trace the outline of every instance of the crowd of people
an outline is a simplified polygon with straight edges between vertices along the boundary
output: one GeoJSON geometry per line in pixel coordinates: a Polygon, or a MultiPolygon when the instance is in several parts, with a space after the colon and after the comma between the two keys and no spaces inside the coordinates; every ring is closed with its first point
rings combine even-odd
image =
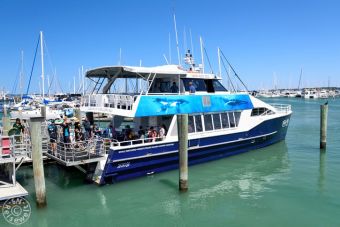
{"type": "MultiPolygon", "coordinates": [[[[50,120],[47,127],[49,138],[51,152],[55,154],[57,150],[57,144],[60,142],[64,144],[64,147],[70,147],[70,144],[74,143],[77,146],[82,146],[84,141],[92,139],[96,136],[122,142],[135,141],[132,143],[153,142],[160,141],[164,140],[167,133],[167,128],[163,123],[161,126],[157,127],[152,126],[146,129],[140,125],[138,131],[133,131],[135,130],[129,126],[131,125],[126,125],[124,129],[120,131],[117,131],[111,122],[106,129],[100,130],[96,124],[91,125],[90,121],[86,117],[81,124],[78,118],[74,118],[72,120],[66,117],[62,121],[58,120],[50,120]]],[[[12,130],[15,135],[22,135],[26,130],[24,125],[18,117],[13,125],[12,130]]]]}
{"type": "Polygon", "coordinates": [[[104,130],[100,130],[96,124],[91,125],[90,121],[88,119],[84,119],[82,123],[76,118],[73,119],[73,124],[70,119],[64,118],[62,122],[57,124],[55,120],[51,120],[48,126],[48,131],[50,139],[51,147],[52,151],[55,151],[57,147],[57,142],[63,142],[64,144],[77,143],[94,138],[94,136],[98,136],[103,138],[107,138],[111,140],[115,140],[121,142],[134,140],[148,142],[162,141],[165,138],[167,131],[166,127],[163,123],[158,129],[152,126],[145,130],[141,125],[136,133],[130,126],[131,125],[126,125],[122,131],[117,131],[111,122],[104,130]]]}
{"type": "Polygon", "coordinates": [[[160,141],[164,139],[166,135],[167,129],[166,131],[166,127],[164,124],[160,126],[158,130],[154,127],[152,126],[145,130],[143,126],[139,126],[139,127],[138,131],[134,131],[130,126],[131,125],[126,125],[124,129],[120,132],[116,131],[112,124],[109,124],[108,128],[103,132],[102,136],[117,140],[118,141],[125,141],[138,140],[142,141],[143,140],[146,142],[151,142],[160,141]]]}

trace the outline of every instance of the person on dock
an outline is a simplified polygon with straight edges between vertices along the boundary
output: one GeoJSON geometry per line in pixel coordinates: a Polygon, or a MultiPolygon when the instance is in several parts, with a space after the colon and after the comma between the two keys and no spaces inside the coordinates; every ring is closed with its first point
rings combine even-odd
{"type": "Polygon", "coordinates": [[[83,126],[85,130],[85,139],[88,139],[92,137],[92,133],[90,121],[89,122],[88,118],[84,118],[86,119],[83,121],[83,126]]]}
{"type": "Polygon", "coordinates": [[[51,151],[53,155],[56,155],[57,147],[57,138],[58,140],[57,126],[55,124],[55,120],[51,120],[51,124],[48,127],[48,131],[50,138],[51,151]]]}
{"type": "Polygon", "coordinates": [[[9,131],[9,135],[11,130],[12,131],[14,132],[16,142],[21,142],[21,134],[24,134],[25,128],[22,124],[19,118],[16,118],[15,124],[14,122],[12,129],[9,131]]]}
{"type": "Polygon", "coordinates": [[[13,125],[13,129],[17,130],[16,131],[16,134],[19,135],[22,133],[24,133],[25,128],[22,124],[19,118],[16,118],[16,120],[14,124],[13,125]]]}
{"type": "Polygon", "coordinates": [[[94,135],[98,136],[102,136],[100,135],[102,134],[100,129],[99,128],[97,124],[94,124],[93,127],[93,131],[94,135]]]}
{"type": "Polygon", "coordinates": [[[67,118],[65,118],[63,123],[62,126],[63,138],[63,142],[67,144],[71,143],[70,136],[70,131],[69,122],[67,118]]]}
{"type": "Polygon", "coordinates": [[[74,129],[75,135],[75,139],[76,141],[80,141],[81,139],[81,135],[80,135],[82,130],[81,127],[79,119],[75,118],[74,129]]]}

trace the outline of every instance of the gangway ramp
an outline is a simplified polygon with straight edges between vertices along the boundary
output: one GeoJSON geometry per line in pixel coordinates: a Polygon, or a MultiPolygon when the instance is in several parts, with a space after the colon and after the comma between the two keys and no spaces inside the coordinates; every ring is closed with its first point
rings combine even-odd
{"type": "Polygon", "coordinates": [[[15,185],[1,185],[1,181],[0,183],[0,201],[9,199],[14,198],[27,196],[28,194],[28,193],[17,181],[15,185]]]}
{"type": "Polygon", "coordinates": [[[107,149],[104,144],[102,139],[98,137],[99,138],[95,138],[83,141],[79,141],[70,143],[57,142],[55,150],[50,144],[48,151],[45,155],[50,158],[65,166],[76,166],[89,163],[93,163],[101,161],[106,159],[106,151],[107,149]]]}

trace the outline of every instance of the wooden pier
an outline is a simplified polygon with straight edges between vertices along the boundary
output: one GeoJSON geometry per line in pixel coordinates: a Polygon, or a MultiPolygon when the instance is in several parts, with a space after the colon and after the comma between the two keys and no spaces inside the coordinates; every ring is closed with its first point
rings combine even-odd
{"type": "Polygon", "coordinates": [[[1,146],[0,153],[0,166],[1,170],[0,179],[0,201],[1,201],[13,198],[27,196],[28,192],[16,181],[16,159],[9,153],[4,153],[2,148],[1,146]]]}

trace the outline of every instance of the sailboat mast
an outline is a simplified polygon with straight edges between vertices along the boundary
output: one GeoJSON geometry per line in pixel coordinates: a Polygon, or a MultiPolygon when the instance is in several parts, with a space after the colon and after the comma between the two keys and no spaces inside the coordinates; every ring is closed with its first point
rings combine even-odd
{"type": "Polygon", "coordinates": [[[43,33],[44,32],[40,31],[40,38],[41,54],[41,64],[42,76],[41,74],[42,80],[42,95],[43,99],[45,97],[44,82],[44,56],[43,41],[43,33]]]}
{"type": "Polygon", "coordinates": [[[48,89],[48,97],[50,97],[50,77],[48,73],[47,77],[48,89]]]}
{"type": "Polygon", "coordinates": [[[24,72],[23,66],[24,62],[23,64],[24,58],[24,53],[22,49],[21,54],[21,64],[20,79],[20,94],[22,99],[23,95],[23,78],[24,74],[23,76],[24,72]]]}
{"type": "Polygon", "coordinates": [[[75,86],[76,82],[76,79],[74,75],[73,88],[73,94],[77,93],[76,92],[76,84],[75,86]]]}
{"type": "Polygon", "coordinates": [[[301,68],[299,81],[298,88],[299,91],[301,83],[302,72],[302,68],[301,68]]]}
{"type": "Polygon", "coordinates": [[[85,95],[85,78],[84,71],[84,67],[82,66],[81,68],[82,82],[83,96],[85,95]]]}

